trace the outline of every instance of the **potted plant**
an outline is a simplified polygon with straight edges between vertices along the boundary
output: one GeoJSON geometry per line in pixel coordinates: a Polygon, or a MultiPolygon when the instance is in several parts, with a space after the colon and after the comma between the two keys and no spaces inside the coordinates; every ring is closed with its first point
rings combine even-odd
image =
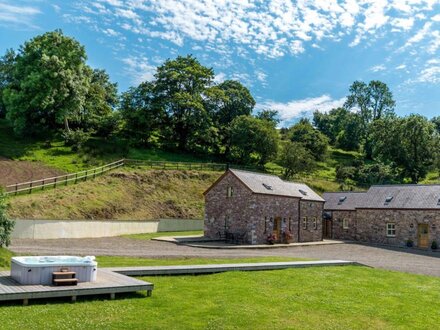
{"type": "Polygon", "coordinates": [[[409,239],[406,241],[406,246],[410,248],[413,247],[413,240],[409,239]]]}
{"type": "Polygon", "coordinates": [[[290,243],[292,239],[293,235],[292,234],[289,230],[286,230],[283,234],[284,238],[284,242],[286,243],[290,243]]]}
{"type": "Polygon", "coordinates": [[[273,245],[276,240],[276,236],[275,234],[271,234],[267,236],[267,240],[268,244],[273,245]]]}
{"type": "Polygon", "coordinates": [[[432,240],[431,249],[435,251],[436,250],[438,249],[438,245],[437,241],[434,240],[433,242],[432,240]]]}

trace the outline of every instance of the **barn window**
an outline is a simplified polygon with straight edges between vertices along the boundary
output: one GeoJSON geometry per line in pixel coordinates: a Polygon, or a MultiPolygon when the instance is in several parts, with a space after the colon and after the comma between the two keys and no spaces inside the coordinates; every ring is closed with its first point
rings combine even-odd
{"type": "Polygon", "coordinates": [[[307,217],[303,217],[303,229],[307,229],[307,217]]]}
{"type": "Polygon", "coordinates": [[[234,191],[234,190],[232,186],[228,186],[227,191],[227,196],[228,198],[233,197],[234,191]]]}
{"type": "Polygon", "coordinates": [[[386,231],[387,235],[387,237],[395,237],[396,235],[396,228],[395,223],[387,223],[386,231]]]}
{"type": "Polygon", "coordinates": [[[348,219],[344,218],[343,221],[343,229],[348,229],[349,227],[348,219]]]}

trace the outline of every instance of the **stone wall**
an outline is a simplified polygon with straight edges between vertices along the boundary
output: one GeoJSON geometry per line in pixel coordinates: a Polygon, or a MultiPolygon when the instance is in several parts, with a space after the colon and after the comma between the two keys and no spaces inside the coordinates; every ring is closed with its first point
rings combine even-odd
{"type": "Polygon", "coordinates": [[[299,241],[301,242],[318,241],[322,240],[323,236],[322,219],[323,207],[324,203],[320,202],[306,201],[300,201],[300,224],[299,241]],[[307,219],[306,224],[304,224],[304,219],[307,219]],[[316,226],[315,223],[315,218],[316,220],[316,226]]]}
{"type": "Polygon", "coordinates": [[[415,247],[418,245],[418,224],[429,224],[429,248],[434,239],[440,244],[440,210],[384,210],[358,209],[356,216],[357,220],[356,239],[361,241],[384,244],[397,245],[405,245],[409,239],[413,241],[415,247]],[[387,223],[395,223],[396,233],[396,237],[387,237],[386,232],[386,227],[387,223]]]}
{"type": "Polygon", "coordinates": [[[299,218],[299,198],[260,194],[254,194],[239,180],[232,173],[228,173],[205,195],[205,237],[212,238],[220,238],[225,232],[236,233],[245,233],[244,242],[248,244],[265,244],[269,235],[273,233],[274,219],[281,218],[281,232],[289,231],[292,235],[290,242],[298,242],[298,233],[300,241],[315,241],[322,240],[322,213],[323,203],[317,202],[301,202],[301,215],[308,218],[309,224],[307,229],[298,228],[299,218]],[[232,197],[227,196],[228,187],[232,187],[234,192],[232,197]],[[317,220],[317,227],[313,229],[312,220],[315,216],[317,220]]]}
{"type": "Polygon", "coordinates": [[[356,211],[352,210],[353,211],[345,210],[339,210],[337,211],[332,211],[332,238],[336,239],[347,240],[356,240],[356,230],[357,226],[356,217],[356,211]],[[347,219],[348,228],[344,229],[343,226],[343,219],[347,219]]]}

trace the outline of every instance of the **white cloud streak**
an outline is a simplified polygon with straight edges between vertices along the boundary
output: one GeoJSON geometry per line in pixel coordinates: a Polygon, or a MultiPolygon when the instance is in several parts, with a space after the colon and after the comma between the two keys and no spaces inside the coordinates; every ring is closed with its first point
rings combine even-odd
{"type": "Polygon", "coordinates": [[[23,28],[34,29],[39,28],[33,23],[35,16],[42,13],[39,9],[35,7],[4,3],[5,2],[0,2],[0,25],[16,28],[23,28]]]}
{"type": "Polygon", "coordinates": [[[303,116],[308,116],[315,111],[326,112],[330,111],[331,109],[339,107],[343,105],[346,99],[345,98],[334,99],[330,96],[324,93],[323,95],[316,97],[297,100],[294,100],[284,103],[272,101],[266,101],[258,104],[256,108],[260,110],[261,109],[270,109],[278,111],[281,121],[280,126],[284,126],[290,122],[294,119],[303,116]]]}

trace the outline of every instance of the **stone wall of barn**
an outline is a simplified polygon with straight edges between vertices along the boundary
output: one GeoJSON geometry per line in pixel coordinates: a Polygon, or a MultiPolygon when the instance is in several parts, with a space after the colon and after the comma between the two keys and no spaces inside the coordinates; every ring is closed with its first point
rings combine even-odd
{"type": "Polygon", "coordinates": [[[321,241],[323,237],[322,216],[324,203],[320,202],[309,201],[301,200],[300,205],[300,221],[299,242],[321,241]]]}
{"type": "Polygon", "coordinates": [[[356,211],[352,210],[339,210],[335,211],[332,211],[332,239],[349,240],[356,240],[356,232],[357,224],[356,215],[356,211]],[[343,220],[346,219],[347,221],[348,228],[343,228],[343,220]]]}
{"type": "MultiPolygon", "coordinates": [[[[301,202],[301,215],[308,218],[308,229],[298,228],[299,212],[299,198],[259,194],[254,194],[239,180],[232,173],[227,173],[205,196],[205,223],[204,227],[205,237],[214,239],[224,237],[225,233],[244,234],[244,244],[267,244],[267,237],[273,233],[274,218],[281,217],[281,226],[282,232],[290,232],[291,236],[290,242],[298,242],[298,233],[301,242],[322,240],[322,213],[323,203],[315,202],[301,202]],[[232,198],[227,195],[228,187],[232,187],[234,192],[232,198]],[[312,223],[312,218],[316,218],[316,229],[312,223]]],[[[282,243],[285,236],[279,238],[282,243]]]]}
{"type": "Polygon", "coordinates": [[[429,224],[429,248],[434,239],[440,244],[440,210],[418,210],[368,209],[358,209],[356,216],[357,221],[356,232],[356,239],[360,241],[375,243],[405,246],[410,239],[417,248],[418,243],[418,224],[429,224]],[[395,223],[396,233],[396,237],[387,237],[386,229],[387,223],[395,223]]]}

